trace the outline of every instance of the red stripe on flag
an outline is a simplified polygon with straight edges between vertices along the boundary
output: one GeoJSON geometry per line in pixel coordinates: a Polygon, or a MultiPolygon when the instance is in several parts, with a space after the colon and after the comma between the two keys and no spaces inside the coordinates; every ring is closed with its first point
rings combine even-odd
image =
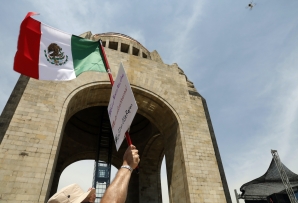
{"type": "Polygon", "coordinates": [[[14,70],[24,75],[34,78],[38,79],[39,77],[39,65],[38,67],[39,59],[39,54],[41,34],[40,28],[42,24],[29,16],[36,14],[31,12],[27,14],[27,15],[21,24],[17,50],[14,60],[14,70]]]}

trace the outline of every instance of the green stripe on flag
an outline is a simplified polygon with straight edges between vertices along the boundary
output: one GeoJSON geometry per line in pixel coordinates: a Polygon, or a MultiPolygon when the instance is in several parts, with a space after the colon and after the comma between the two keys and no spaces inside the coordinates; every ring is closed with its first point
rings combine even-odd
{"type": "Polygon", "coordinates": [[[76,36],[72,35],[71,42],[71,47],[73,60],[74,68],[76,76],[80,75],[82,72],[89,71],[106,72],[106,71],[103,59],[99,49],[99,43],[95,41],[93,41],[76,36]]]}

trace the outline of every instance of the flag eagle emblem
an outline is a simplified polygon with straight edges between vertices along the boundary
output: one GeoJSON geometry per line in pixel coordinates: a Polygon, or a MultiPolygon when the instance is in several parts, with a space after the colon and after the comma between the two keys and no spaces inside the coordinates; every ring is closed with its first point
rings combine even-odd
{"type": "Polygon", "coordinates": [[[68,60],[68,56],[63,54],[65,53],[63,51],[62,53],[62,48],[60,47],[55,43],[51,43],[48,47],[48,51],[44,50],[45,57],[46,57],[48,62],[57,66],[60,66],[65,64],[68,60]]]}

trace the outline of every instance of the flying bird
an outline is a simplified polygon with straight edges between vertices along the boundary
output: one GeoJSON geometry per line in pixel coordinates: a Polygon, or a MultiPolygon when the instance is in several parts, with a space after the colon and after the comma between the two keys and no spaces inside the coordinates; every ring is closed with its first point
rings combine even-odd
{"type": "Polygon", "coordinates": [[[252,8],[257,4],[252,2],[254,1],[251,1],[246,8],[249,8],[250,10],[254,9],[252,8]]]}

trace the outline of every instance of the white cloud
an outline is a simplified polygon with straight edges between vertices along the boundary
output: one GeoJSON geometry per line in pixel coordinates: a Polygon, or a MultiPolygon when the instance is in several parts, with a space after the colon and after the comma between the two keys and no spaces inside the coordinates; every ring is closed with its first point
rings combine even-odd
{"type": "Polygon", "coordinates": [[[112,18],[114,14],[113,12],[117,12],[118,9],[120,9],[118,4],[114,3],[106,2],[100,3],[97,1],[81,1],[77,0],[71,1],[56,1],[56,4],[52,1],[41,2],[37,1],[31,0],[32,5],[41,15],[35,18],[44,23],[68,33],[78,35],[83,33],[87,31],[95,32],[100,31],[107,30],[110,25],[108,19],[112,18]]]}
{"type": "Polygon", "coordinates": [[[185,68],[189,67],[187,60],[182,60],[188,58],[200,57],[194,52],[198,45],[193,37],[195,35],[198,24],[200,22],[203,15],[203,9],[206,1],[202,0],[200,1],[194,1],[190,4],[183,4],[178,7],[181,9],[185,9],[183,13],[182,10],[176,11],[176,15],[173,20],[174,23],[168,25],[168,29],[167,30],[169,35],[173,35],[171,46],[171,54],[169,59],[166,59],[167,61],[178,62],[182,61],[185,68]]]}
{"type": "Polygon", "coordinates": [[[298,171],[298,165],[293,162],[298,151],[296,144],[298,140],[298,129],[297,125],[298,121],[298,85],[297,81],[298,75],[298,50],[296,47],[288,56],[284,55],[285,60],[276,66],[278,73],[275,80],[270,87],[266,87],[266,93],[264,94],[272,95],[272,101],[267,104],[270,108],[270,112],[266,120],[262,121],[264,126],[263,130],[259,131],[257,135],[250,139],[248,143],[238,143],[244,147],[242,148],[245,153],[239,152],[239,156],[235,157],[230,160],[226,169],[228,176],[230,191],[233,199],[235,199],[233,190],[237,188],[238,192],[241,185],[258,177],[264,174],[269,166],[272,157],[270,151],[272,149],[278,150],[282,162],[291,170],[296,174],[298,171]]]}
{"type": "MultiPolygon", "coordinates": [[[[35,11],[41,13],[36,19],[66,32],[74,34],[80,34],[86,31],[97,33],[113,31],[129,35],[161,54],[165,62],[170,64],[176,62],[186,73],[206,99],[216,133],[233,202],[235,202],[234,189],[249,181],[262,175],[268,168],[271,158],[270,149],[277,149],[283,162],[294,172],[298,173],[298,166],[293,160],[295,159],[298,128],[297,85],[298,54],[297,19],[292,17],[296,15],[297,1],[280,2],[262,1],[251,11],[245,9],[246,3],[227,1],[223,2],[199,1],[168,1],[157,1],[142,3],[135,1],[117,1],[99,2],[94,0],[86,1],[37,1],[32,0],[20,2],[8,1],[0,10],[2,20],[0,24],[0,48],[1,73],[0,80],[0,112],[4,106],[16,82],[19,75],[12,70],[19,25],[27,11],[35,11]]],[[[74,168],[74,172],[66,172],[72,182],[74,173],[82,174],[88,173],[88,177],[81,177],[87,183],[82,183],[83,187],[88,188],[93,171],[93,162],[88,169],[84,169],[83,173],[74,168]]]]}
{"type": "Polygon", "coordinates": [[[143,34],[142,30],[135,30],[129,33],[127,33],[127,35],[133,38],[139,42],[144,46],[147,47],[145,46],[146,44],[146,40],[144,35],[143,34]]]}

